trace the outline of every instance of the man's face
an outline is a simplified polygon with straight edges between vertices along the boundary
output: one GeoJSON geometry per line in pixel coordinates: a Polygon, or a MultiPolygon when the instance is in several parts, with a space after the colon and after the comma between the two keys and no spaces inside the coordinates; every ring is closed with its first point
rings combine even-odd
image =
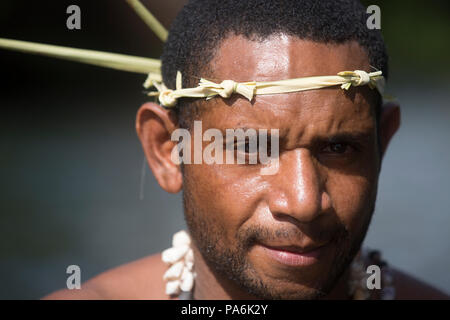
{"type": "MultiPolygon", "coordinates": [[[[348,92],[337,87],[284,94],[258,95],[251,102],[236,94],[230,99],[216,98],[204,103],[201,115],[203,131],[214,127],[221,130],[242,128],[265,129],[279,129],[279,169],[275,175],[261,175],[262,164],[193,164],[184,166],[183,187],[186,219],[195,244],[207,263],[217,275],[226,277],[256,297],[289,299],[316,298],[330,290],[356,253],[366,233],[375,204],[379,166],[376,119],[371,101],[373,94],[368,87],[351,88],[348,92]]],[[[339,45],[321,44],[283,35],[275,35],[261,42],[251,41],[239,36],[232,36],[223,41],[211,64],[211,73],[204,77],[219,82],[228,79],[239,81],[270,81],[320,75],[334,75],[341,71],[370,70],[368,56],[360,46],[351,42],[339,45]]]]}

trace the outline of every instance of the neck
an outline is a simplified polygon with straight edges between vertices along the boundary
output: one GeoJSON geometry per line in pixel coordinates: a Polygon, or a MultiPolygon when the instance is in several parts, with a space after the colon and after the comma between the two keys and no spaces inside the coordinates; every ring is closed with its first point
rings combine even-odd
{"type": "MultiPolygon", "coordinates": [[[[251,295],[233,282],[223,276],[218,274],[212,270],[207,264],[196,247],[192,245],[194,253],[194,259],[195,263],[194,268],[196,275],[195,283],[193,293],[193,297],[198,300],[250,300],[259,299],[256,297],[251,295]]],[[[348,267],[329,294],[321,299],[348,299],[347,285],[350,274],[350,268],[348,267]]]]}

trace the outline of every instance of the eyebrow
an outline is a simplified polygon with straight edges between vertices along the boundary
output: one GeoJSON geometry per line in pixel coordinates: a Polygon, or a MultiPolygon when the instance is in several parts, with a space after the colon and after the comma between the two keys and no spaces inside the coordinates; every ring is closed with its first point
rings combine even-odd
{"type": "Polygon", "coordinates": [[[331,141],[348,140],[356,140],[363,141],[368,140],[372,137],[372,133],[370,132],[341,132],[339,133],[333,134],[331,135],[327,138],[326,139],[331,141]]]}
{"type": "Polygon", "coordinates": [[[225,134],[226,134],[226,130],[229,129],[236,131],[238,130],[242,130],[245,132],[250,129],[253,130],[255,130],[257,132],[260,130],[267,130],[268,134],[270,134],[271,130],[275,130],[274,129],[281,131],[281,129],[279,128],[271,128],[260,126],[262,127],[257,126],[253,127],[245,126],[239,126],[235,127],[233,126],[229,126],[231,127],[223,128],[218,128],[219,130],[225,134]]]}
{"type": "MultiPolygon", "coordinates": [[[[362,144],[367,144],[371,140],[373,135],[371,131],[346,131],[342,132],[339,132],[332,134],[327,135],[327,134],[318,135],[312,138],[311,144],[330,143],[335,143],[344,141],[362,144]]],[[[226,129],[237,130],[243,130],[244,134],[248,129],[252,129],[256,131],[256,137],[259,138],[259,134],[258,131],[262,129],[266,129],[268,142],[270,142],[272,138],[271,130],[278,129],[279,131],[278,135],[279,139],[280,147],[286,142],[286,131],[280,128],[254,127],[244,126],[240,126],[234,127],[230,126],[230,128],[218,128],[226,139],[226,129]]],[[[233,141],[228,141],[224,138],[224,142],[230,143],[233,141]]]]}
{"type": "Polygon", "coordinates": [[[318,136],[313,138],[312,143],[314,144],[327,142],[328,143],[350,142],[357,143],[363,145],[368,143],[371,141],[373,134],[370,132],[342,132],[340,133],[332,134],[328,136],[318,136]]]}
{"type": "MultiPolygon", "coordinates": [[[[328,137],[318,137],[320,140],[324,139],[343,140],[347,139],[360,140],[365,140],[369,139],[373,134],[369,131],[343,131],[345,132],[339,132],[334,134],[330,134],[328,137]]],[[[219,129],[225,135],[227,129],[247,131],[248,129],[252,129],[256,131],[262,130],[266,129],[269,136],[271,131],[275,129],[280,131],[279,132],[285,131],[280,128],[254,127],[242,126],[244,127],[234,127],[219,129]]],[[[280,137],[284,135],[279,133],[280,137]]]]}

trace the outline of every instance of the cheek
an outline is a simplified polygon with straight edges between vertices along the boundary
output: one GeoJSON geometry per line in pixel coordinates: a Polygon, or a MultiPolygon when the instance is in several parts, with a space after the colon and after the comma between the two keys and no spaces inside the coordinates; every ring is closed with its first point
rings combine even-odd
{"type": "Polygon", "coordinates": [[[185,166],[185,185],[189,190],[189,194],[193,199],[197,215],[206,215],[205,219],[224,229],[231,237],[235,234],[239,227],[249,219],[255,211],[265,191],[268,187],[259,174],[252,174],[252,170],[239,170],[238,165],[210,165],[203,164],[199,165],[189,165],[185,166]]]}
{"type": "Polygon", "coordinates": [[[326,168],[327,181],[326,188],[332,200],[334,210],[340,220],[350,232],[357,232],[364,228],[373,211],[377,193],[378,179],[378,168],[377,151],[375,139],[366,150],[362,154],[360,158],[347,168],[326,168]]]}
{"type": "Polygon", "coordinates": [[[364,226],[367,220],[371,216],[376,196],[377,182],[376,176],[351,176],[338,174],[331,175],[327,184],[327,190],[332,200],[334,209],[339,219],[347,228],[351,232],[357,232],[360,228],[364,226]]]}

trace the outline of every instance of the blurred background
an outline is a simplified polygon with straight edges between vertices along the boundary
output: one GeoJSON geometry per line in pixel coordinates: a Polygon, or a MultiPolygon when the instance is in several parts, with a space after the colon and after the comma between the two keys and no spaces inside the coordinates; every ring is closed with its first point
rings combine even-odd
{"type": "MultiPolygon", "coordinates": [[[[141,85],[146,77],[142,75],[121,72],[47,58],[0,50],[1,85],[0,90],[0,299],[36,299],[66,285],[66,266],[73,264],[81,266],[82,282],[109,268],[161,251],[170,245],[172,234],[185,227],[180,195],[170,195],[160,189],[148,168],[143,172],[144,156],[135,132],[135,115],[140,105],[146,101],[141,85]]],[[[365,245],[381,249],[388,262],[450,293],[450,144],[450,62],[450,1],[363,1],[364,5],[377,4],[381,9],[381,27],[389,50],[391,72],[387,91],[398,98],[402,106],[402,127],[390,145],[383,164],[377,206],[365,245]]],[[[0,37],[159,58],[162,44],[122,0],[71,0],[49,1],[1,0],[0,5],[0,37]],[[81,30],[67,30],[66,25],[66,8],[73,3],[81,7],[81,30]]],[[[168,28],[180,6],[177,0],[143,0],[168,28]]]]}

